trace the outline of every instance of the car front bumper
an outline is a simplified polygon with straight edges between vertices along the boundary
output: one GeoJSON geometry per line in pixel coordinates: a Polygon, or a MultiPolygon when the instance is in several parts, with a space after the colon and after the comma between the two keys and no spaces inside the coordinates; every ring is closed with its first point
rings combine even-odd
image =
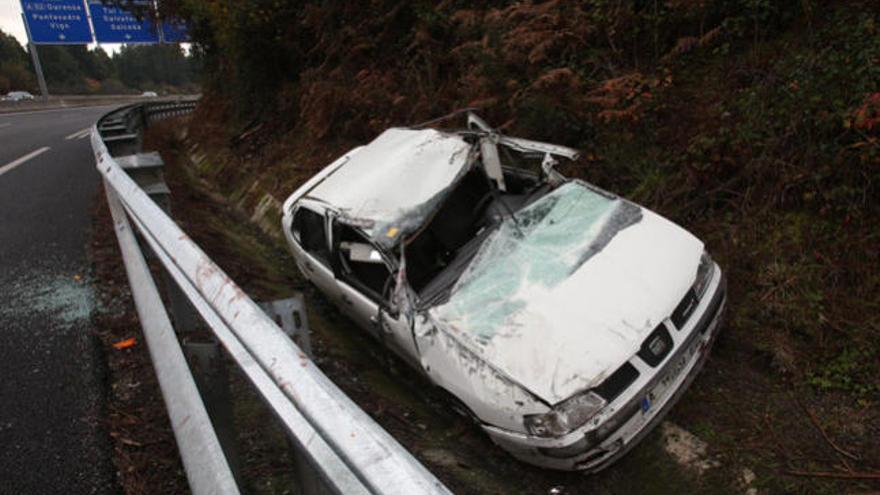
{"type": "Polygon", "coordinates": [[[604,411],[578,430],[559,438],[536,437],[487,425],[483,427],[494,442],[522,461],[552,469],[597,472],[613,463],[633,447],[656,426],[684,393],[701,369],[718,334],[721,320],[726,307],[726,279],[716,264],[715,274],[706,294],[712,295],[703,299],[687,324],[679,331],[675,349],[651,375],[642,378],[631,386],[632,392],[625,392],[606,407],[604,411]]]}

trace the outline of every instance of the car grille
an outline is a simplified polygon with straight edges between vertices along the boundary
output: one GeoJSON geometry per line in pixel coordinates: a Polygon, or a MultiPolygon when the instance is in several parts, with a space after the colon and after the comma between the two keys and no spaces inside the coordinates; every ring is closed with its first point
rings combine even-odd
{"type": "MultiPolygon", "coordinates": [[[[591,439],[595,444],[602,441],[624,424],[635,414],[641,410],[641,401],[647,392],[654,389],[661,379],[665,378],[666,369],[670,363],[675,363],[679,355],[693,343],[700,335],[705,333],[716,316],[727,292],[723,284],[719,287],[697,326],[684,342],[677,348],[671,358],[667,360],[667,366],[657,371],[654,377],[636,393],[632,395],[631,399],[625,404],[610,418],[601,425],[591,439]]],[[[605,381],[610,381],[620,370],[618,370],[605,381]]],[[[619,396],[627,387],[623,387],[615,396],[619,396]]],[[[637,377],[639,372],[634,370],[637,377]]],[[[604,381],[600,387],[605,385],[604,381]]],[[[610,403],[611,399],[606,399],[610,403]]],[[[626,363],[624,367],[630,364],[626,363]]]]}
{"type": "Polygon", "coordinates": [[[699,301],[693,289],[689,289],[674,311],[671,318],[677,330],[683,328],[683,327],[698,305],[699,301]]]}
{"type": "Polygon", "coordinates": [[[639,373],[635,367],[631,363],[626,362],[598,386],[593,391],[610,403],[635,381],[638,377],[639,373]]]}
{"type": "Polygon", "coordinates": [[[703,335],[708,329],[710,323],[714,318],[720,307],[726,295],[726,286],[722,285],[719,289],[708,307],[704,317],[698,326],[697,330],[703,335]]]}

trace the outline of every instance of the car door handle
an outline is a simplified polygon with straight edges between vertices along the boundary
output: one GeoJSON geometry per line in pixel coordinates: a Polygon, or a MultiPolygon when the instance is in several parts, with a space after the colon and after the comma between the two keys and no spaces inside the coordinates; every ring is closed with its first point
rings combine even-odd
{"type": "Polygon", "coordinates": [[[311,272],[314,272],[314,267],[311,262],[307,261],[304,264],[305,269],[311,272]]]}
{"type": "Polygon", "coordinates": [[[350,306],[354,305],[353,304],[353,302],[350,298],[343,294],[341,297],[342,302],[350,306]]]}

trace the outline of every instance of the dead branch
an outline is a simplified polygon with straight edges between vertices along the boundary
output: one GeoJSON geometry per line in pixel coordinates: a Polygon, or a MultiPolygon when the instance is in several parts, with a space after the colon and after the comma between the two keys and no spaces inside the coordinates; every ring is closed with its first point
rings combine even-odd
{"type": "MultiPolygon", "coordinates": [[[[796,398],[798,404],[807,414],[812,424],[816,428],[827,443],[840,455],[855,461],[859,461],[859,457],[839,447],[829,436],[819,423],[814,413],[811,411],[802,403],[796,398]]],[[[851,470],[851,469],[845,459],[842,459],[847,468],[851,470]]]]}

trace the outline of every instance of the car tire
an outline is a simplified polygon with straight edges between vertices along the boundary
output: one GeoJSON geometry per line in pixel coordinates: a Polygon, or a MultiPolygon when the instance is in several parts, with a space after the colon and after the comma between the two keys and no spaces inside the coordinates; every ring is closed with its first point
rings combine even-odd
{"type": "Polygon", "coordinates": [[[437,387],[437,391],[441,402],[444,404],[457,414],[469,420],[469,422],[478,427],[482,425],[482,421],[476,416],[470,408],[454,395],[441,387],[437,387]]]}

